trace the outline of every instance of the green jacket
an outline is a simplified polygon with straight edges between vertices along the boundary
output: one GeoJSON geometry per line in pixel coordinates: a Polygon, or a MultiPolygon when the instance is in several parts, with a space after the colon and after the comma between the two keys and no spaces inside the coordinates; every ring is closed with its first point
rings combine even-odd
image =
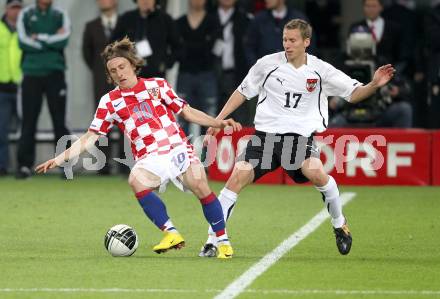
{"type": "Polygon", "coordinates": [[[70,21],[65,11],[52,6],[46,11],[42,11],[34,4],[22,9],[18,17],[17,24],[17,30],[21,49],[23,50],[24,57],[22,65],[22,70],[25,75],[42,76],[46,75],[54,71],[61,70],[62,72],[66,68],[65,64],[64,49],[67,46],[68,38],[70,34],[70,21]],[[57,33],[61,28],[63,32],[57,33]],[[37,38],[32,38],[33,34],[37,38]]]}
{"type": "Polygon", "coordinates": [[[21,79],[21,71],[20,67],[22,52],[19,46],[18,40],[17,33],[10,30],[9,26],[2,19],[0,22],[0,84],[11,84],[9,83],[18,84],[21,79]]]}

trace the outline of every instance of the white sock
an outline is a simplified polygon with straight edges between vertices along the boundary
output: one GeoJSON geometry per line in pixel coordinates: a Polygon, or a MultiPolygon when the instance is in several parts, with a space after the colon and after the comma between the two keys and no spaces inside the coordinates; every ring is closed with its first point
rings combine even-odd
{"type": "Polygon", "coordinates": [[[334,228],[341,228],[345,221],[345,218],[342,213],[342,205],[337,185],[333,177],[329,175],[329,180],[326,185],[321,187],[315,186],[317,190],[323,194],[324,198],[325,204],[331,217],[331,222],[334,228]]]}
{"type": "Polygon", "coordinates": [[[222,245],[230,245],[230,240],[229,242],[228,236],[226,232],[226,230],[225,230],[224,234],[220,236],[219,235],[216,239],[216,242],[215,246],[222,245]]]}
{"type": "MultiPolygon", "coordinates": [[[[219,200],[222,207],[222,210],[225,218],[225,222],[228,220],[231,215],[237,199],[238,194],[224,187],[220,193],[218,197],[219,200]]],[[[210,243],[216,246],[217,246],[217,238],[214,231],[212,230],[211,226],[209,226],[208,233],[208,238],[206,242],[206,243],[210,243]]]]}
{"type": "Polygon", "coordinates": [[[178,233],[177,229],[174,226],[171,220],[169,218],[165,224],[164,224],[162,228],[164,229],[162,229],[165,233],[165,231],[174,233],[178,233]]]}

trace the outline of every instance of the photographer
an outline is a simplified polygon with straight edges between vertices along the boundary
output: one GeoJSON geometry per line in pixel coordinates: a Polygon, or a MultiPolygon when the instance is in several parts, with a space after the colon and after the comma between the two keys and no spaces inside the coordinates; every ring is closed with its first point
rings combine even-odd
{"type": "Polygon", "coordinates": [[[366,126],[364,125],[379,127],[410,128],[412,127],[413,112],[410,103],[410,98],[411,92],[409,84],[403,77],[396,74],[392,81],[388,84],[380,89],[379,94],[368,100],[370,106],[359,107],[347,104],[342,100],[336,97],[329,98],[329,109],[330,115],[329,127],[339,127],[366,126]],[[373,107],[370,105],[376,105],[373,107]]]}
{"type": "Polygon", "coordinates": [[[376,123],[376,127],[388,127],[407,128],[411,128],[413,115],[412,107],[410,104],[411,89],[407,81],[403,77],[396,74],[391,82],[380,90],[381,95],[381,99],[385,106],[385,109],[376,123]]]}

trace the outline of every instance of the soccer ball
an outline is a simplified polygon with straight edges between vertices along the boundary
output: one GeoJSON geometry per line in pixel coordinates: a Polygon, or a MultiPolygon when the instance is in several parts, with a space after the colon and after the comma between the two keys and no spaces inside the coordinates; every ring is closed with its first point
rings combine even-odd
{"type": "Polygon", "coordinates": [[[118,224],[109,229],[105,236],[104,243],[105,248],[111,255],[116,257],[123,256],[131,256],[136,250],[138,246],[138,238],[136,233],[134,229],[127,225],[123,224],[118,224]]]}

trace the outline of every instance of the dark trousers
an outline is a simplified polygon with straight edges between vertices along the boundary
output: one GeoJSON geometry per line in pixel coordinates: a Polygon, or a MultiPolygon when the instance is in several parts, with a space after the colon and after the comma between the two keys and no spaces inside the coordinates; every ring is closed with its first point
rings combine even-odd
{"type": "Polygon", "coordinates": [[[33,76],[25,75],[22,82],[22,113],[21,136],[18,145],[18,166],[26,166],[30,168],[34,165],[35,159],[35,135],[37,127],[38,118],[41,110],[44,94],[47,98],[48,106],[55,134],[55,144],[62,136],[70,134],[65,125],[66,99],[67,93],[64,72],[57,71],[45,76],[33,76]]]}
{"type": "MultiPolygon", "coordinates": [[[[237,76],[235,70],[226,71],[222,70],[219,75],[218,83],[219,81],[219,89],[218,112],[220,112],[226,103],[229,98],[236,89],[241,82],[237,83],[237,76]]],[[[235,120],[246,126],[252,126],[256,108],[255,105],[256,101],[249,101],[247,100],[230,115],[229,114],[228,118],[232,117],[235,120]]]]}
{"type": "MultiPolygon", "coordinates": [[[[216,116],[217,100],[217,80],[214,71],[208,71],[193,73],[182,71],[178,73],[177,86],[177,91],[180,97],[187,101],[189,105],[212,116],[216,116]]],[[[189,135],[189,124],[183,119],[179,119],[180,124],[187,135],[189,135]]],[[[202,133],[203,135],[204,130],[203,128],[202,133]]]]}
{"type": "Polygon", "coordinates": [[[10,128],[10,123],[12,119],[13,111],[13,107],[16,103],[17,94],[15,93],[0,92],[0,170],[7,170],[8,166],[9,156],[8,139],[8,135],[10,128]]]}

